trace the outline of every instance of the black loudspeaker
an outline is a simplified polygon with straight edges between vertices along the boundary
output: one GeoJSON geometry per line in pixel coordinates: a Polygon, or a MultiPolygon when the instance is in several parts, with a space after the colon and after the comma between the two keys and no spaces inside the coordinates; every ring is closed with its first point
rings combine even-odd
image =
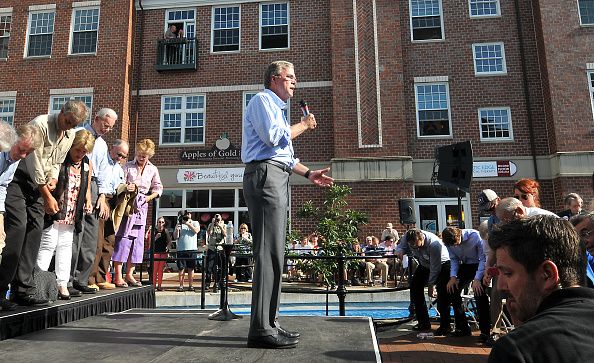
{"type": "Polygon", "coordinates": [[[473,164],[473,160],[471,142],[468,141],[436,148],[436,158],[439,164],[437,179],[440,184],[444,186],[469,192],[470,186],[472,180],[473,164]]]}
{"type": "Polygon", "coordinates": [[[416,219],[414,203],[414,199],[410,198],[404,198],[399,200],[399,206],[400,224],[404,225],[416,224],[416,219]]]}

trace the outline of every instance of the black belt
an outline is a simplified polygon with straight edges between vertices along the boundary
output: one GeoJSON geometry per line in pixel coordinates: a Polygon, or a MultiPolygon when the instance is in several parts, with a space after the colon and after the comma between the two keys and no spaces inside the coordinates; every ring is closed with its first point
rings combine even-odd
{"type": "Polygon", "coordinates": [[[96,181],[99,179],[97,177],[93,176],[91,177],[91,181],[96,181]]]}
{"type": "Polygon", "coordinates": [[[287,165],[281,162],[271,159],[267,159],[265,160],[258,160],[250,162],[250,164],[265,163],[275,166],[286,172],[290,174],[292,173],[292,169],[287,165]]]}

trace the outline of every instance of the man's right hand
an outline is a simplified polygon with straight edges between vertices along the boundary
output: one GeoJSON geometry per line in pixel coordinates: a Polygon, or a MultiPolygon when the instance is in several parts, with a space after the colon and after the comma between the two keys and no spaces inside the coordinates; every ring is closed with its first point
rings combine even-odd
{"type": "Polygon", "coordinates": [[[54,191],[57,185],[57,180],[55,179],[51,179],[47,184],[47,188],[48,188],[50,192],[54,191]]]}
{"type": "Polygon", "coordinates": [[[452,276],[448,282],[447,285],[447,292],[451,294],[455,292],[455,291],[458,287],[458,281],[456,277],[454,276],[452,276]]]}
{"type": "Polygon", "coordinates": [[[54,215],[59,212],[59,208],[58,203],[54,197],[50,195],[47,199],[44,200],[44,205],[45,213],[49,215],[54,215]]]}

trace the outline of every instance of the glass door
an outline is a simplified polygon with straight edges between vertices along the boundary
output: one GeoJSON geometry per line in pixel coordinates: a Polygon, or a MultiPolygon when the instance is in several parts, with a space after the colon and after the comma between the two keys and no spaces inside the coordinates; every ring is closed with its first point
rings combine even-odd
{"type": "MultiPolygon", "coordinates": [[[[444,228],[448,226],[458,226],[458,204],[457,199],[450,198],[434,199],[425,199],[417,198],[415,201],[417,223],[417,227],[423,230],[437,234],[441,233],[444,228]]],[[[465,197],[462,202],[462,220],[464,224],[464,228],[471,228],[470,217],[466,211],[471,210],[465,197]]]]}

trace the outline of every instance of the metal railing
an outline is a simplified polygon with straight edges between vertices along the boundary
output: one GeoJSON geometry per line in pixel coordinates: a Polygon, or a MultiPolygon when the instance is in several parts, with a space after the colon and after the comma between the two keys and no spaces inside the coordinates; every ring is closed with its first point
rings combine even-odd
{"type": "Polygon", "coordinates": [[[196,39],[190,38],[174,38],[172,39],[161,39],[157,41],[157,54],[156,65],[155,67],[157,71],[170,70],[196,69],[197,63],[197,44],[196,39]]]}

